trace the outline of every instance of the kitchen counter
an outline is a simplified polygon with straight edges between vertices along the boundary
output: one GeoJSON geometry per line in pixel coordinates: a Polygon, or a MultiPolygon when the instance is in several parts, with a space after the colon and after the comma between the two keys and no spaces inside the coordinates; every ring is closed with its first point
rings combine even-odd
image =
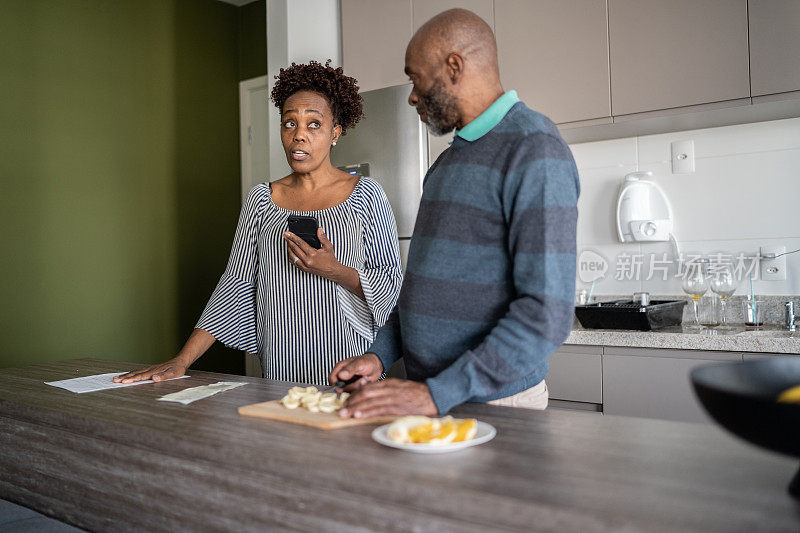
{"type": "Polygon", "coordinates": [[[762,330],[744,331],[722,335],[712,329],[701,333],[684,333],[679,326],[655,331],[641,331],[574,328],[564,344],[630,347],[742,352],[753,352],[795,354],[800,354],[800,331],[792,335],[787,331],[776,327],[768,327],[762,330]]]}
{"type": "Polygon", "coordinates": [[[445,455],[417,455],[383,447],[371,440],[372,425],[326,432],[309,427],[238,416],[236,407],[282,397],[290,383],[193,371],[190,378],[79,395],[45,385],[42,381],[128,370],[139,366],[103,360],[81,359],[0,370],[0,497],[89,530],[173,530],[486,531],[797,531],[800,526],[799,506],[784,491],[798,465],[795,460],[765,452],[733,438],[715,426],[598,415],[557,410],[537,411],[475,404],[456,408],[455,415],[476,417],[497,427],[498,437],[485,445],[445,455]],[[249,384],[185,406],[154,400],[167,393],[225,379],[249,384]]]}

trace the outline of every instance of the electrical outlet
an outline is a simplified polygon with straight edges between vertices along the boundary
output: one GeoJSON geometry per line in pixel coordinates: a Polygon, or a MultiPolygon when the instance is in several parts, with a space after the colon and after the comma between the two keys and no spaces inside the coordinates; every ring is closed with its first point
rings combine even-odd
{"type": "Polygon", "coordinates": [[[772,254],[779,255],[785,253],[786,249],[785,246],[768,246],[760,248],[760,279],[766,281],[782,281],[786,280],[786,255],[772,259],[763,258],[766,255],[772,254]]]}
{"type": "Polygon", "coordinates": [[[676,141],[671,143],[671,148],[672,174],[686,174],[695,172],[695,166],[694,145],[693,140],[686,140],[684,141],[676,141]]]}

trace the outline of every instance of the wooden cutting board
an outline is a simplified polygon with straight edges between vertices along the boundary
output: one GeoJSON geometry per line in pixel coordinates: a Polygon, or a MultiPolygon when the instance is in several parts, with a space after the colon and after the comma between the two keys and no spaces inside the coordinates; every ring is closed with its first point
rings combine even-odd
{"type": "Polygon", "coordinates": [[[313,413],[304,408],[287,409],[278,400],[271,401],[247,405],[239,407],[238,411],[240,415],[257,417],[311,426],[328,430],[367,424],[379,424],[393,422],[397,417],[392,416],[376,417],[364,419],[347,418],[342,419],[335,413],[313,413]]]}

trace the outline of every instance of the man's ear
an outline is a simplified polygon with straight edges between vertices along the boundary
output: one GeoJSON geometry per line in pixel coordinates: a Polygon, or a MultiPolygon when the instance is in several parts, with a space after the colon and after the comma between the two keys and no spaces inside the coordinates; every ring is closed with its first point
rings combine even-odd
{"type": "Polygon", "coordinates": [[[460,79],[464,72],[464,62],[462,57],[455,53],[451,53],[447,56],[446,61],[448,76],[452,84],[457,83],[460,79]]]}

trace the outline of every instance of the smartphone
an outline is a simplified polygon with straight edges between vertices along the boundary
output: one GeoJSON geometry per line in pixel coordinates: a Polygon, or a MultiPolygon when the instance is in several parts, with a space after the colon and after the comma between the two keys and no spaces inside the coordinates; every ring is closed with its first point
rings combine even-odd
{"type": "Polygon", "coordinates": [[[321,244],[317,236],[318,222],[316,218],[312,216],[298,215],[290,215],[288,218],[288,230],[302,239],[313,248],[317,249],[321,249],[321,244]]]}

